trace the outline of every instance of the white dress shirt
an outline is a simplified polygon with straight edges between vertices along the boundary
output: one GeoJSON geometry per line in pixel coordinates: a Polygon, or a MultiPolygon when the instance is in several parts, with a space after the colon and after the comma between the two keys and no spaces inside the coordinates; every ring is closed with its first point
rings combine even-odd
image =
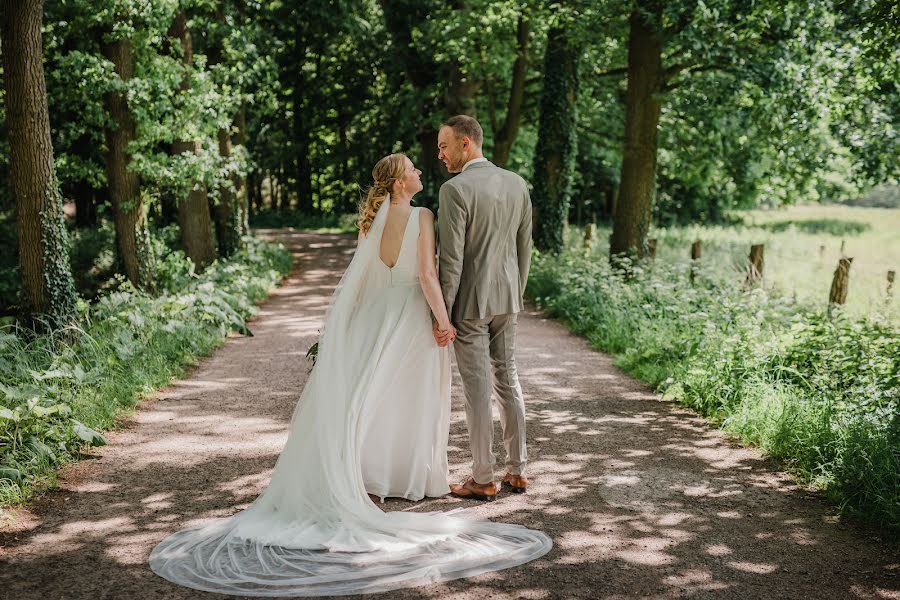
{"type": "Polygon", "coordinates": [[[470,160],[465,163],[462,168],[461,171],[462,172],[469,166],[476,163],[483,162],[487,162],[487,159],[484,157],[479,157],[470,160]]]}

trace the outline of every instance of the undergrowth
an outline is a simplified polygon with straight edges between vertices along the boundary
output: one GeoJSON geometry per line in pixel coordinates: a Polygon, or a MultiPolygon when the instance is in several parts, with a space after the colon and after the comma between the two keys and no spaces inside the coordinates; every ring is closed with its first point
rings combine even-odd
{"type": "Polygon", "coordinates": [[[80,300],[78,324],[41,336],[12,324],[0,328],[0,506],[20,503],[53,483],[57,466],[76,459],[85,446],[106,443],[101,432],[113,428],[117,417],[137,404],[141,397],[181,374],[184,368],[222,343],[228,330],[246,331],[246,319],[255,313],[255,307],[290,268],[291,258],[285,247],[246,237],[246,248],[227,261],[216,261],[200,275],[194,275],[192,264],[181,252],[169,252],[159,264],[159,295],[149,295],[138,291],[123,281],[92,304],[80,300]]]}
{"type": "Polygon", "coordinates": [[[845,512],[900,534],[900,335],[895,322],[883,317],[852,318],[836,309],[830,317],[825,307],[807,304],[761,289],[744,289],[737,278],[723,279],[712,270],[702,270],[694,284],[689,283],[687,262],[658,262],[635,267],[629,279],[612,269],[607,261],[570,251],[559,257],[536,256],[526,294],[551,316],[561,318],[573,331],[586,337],[594,347],[615,354],[617,365],[678,401],[701,412],[746,443],[754,444],[785,464],[802,481],[822,489],[845,512]]]}

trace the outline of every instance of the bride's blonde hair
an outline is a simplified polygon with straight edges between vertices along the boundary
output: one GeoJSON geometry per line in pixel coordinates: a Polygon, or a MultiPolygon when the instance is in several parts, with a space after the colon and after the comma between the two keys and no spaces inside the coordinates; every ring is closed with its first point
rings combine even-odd
{"type": "Polygon", "coordinates": [[[373,183],[368,189],[365,199],[359,205],[359,218],[357,222],[358,227],[363,234],[367,234],[381,205],[391,192],[393,188],[393,183],[402,177],[406,169],[405,161],[407,157],[401,153],[393,153],[379,160],[375,165],[372,172],[373,183]]]}

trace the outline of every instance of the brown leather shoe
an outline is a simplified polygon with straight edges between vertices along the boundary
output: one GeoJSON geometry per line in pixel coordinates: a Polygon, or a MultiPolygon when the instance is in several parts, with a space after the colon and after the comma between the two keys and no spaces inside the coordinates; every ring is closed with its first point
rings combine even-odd
{"type": "Polygon", "coordinates": [[[509,487],[513,493],[525,493],[527,489],[528,483],[527,478],[523,475],[517,475],[507,472],[504,476],[501,485],[505,487],[509,487]]]}
{"type": "Polygon", "coordinates": [[[469,478],[461,484],[454,484],[450,486],[451,495],[466,499],[475,499],[483,501],[492,501],[496,500],[498,491],[495,483],[491,482],[484,484],[476,483],[473,478],[469,478]]]}

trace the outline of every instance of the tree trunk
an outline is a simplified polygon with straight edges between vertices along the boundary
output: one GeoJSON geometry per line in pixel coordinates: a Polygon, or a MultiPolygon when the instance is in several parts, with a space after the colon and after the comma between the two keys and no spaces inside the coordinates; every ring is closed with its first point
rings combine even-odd
{"type": "Polygon", "coordinates": [[[68,190],[64,190],[64,195],[67,193],[74,201],[76,209],[75,218],[75,226],[80,229],[91,228],[97,226],[96,195],[93,186],[87,180],[80,180],[71,184],[68,190]]]}
{"type": "Polygon", "coordinates": [[[6,115],[10,153],[10,181],[16,205],[20,262],[25,309],[33,316],[44,315],[51,327],[67,323],[74,318],[76,297],[69,259],[69,246],[64,224],[61,198],[54,168],[45,80],[42,64],[42,30],[43,0],[1,0],[0,5],[0,33],[6,101],[6,115]]]}
{"type": "Polygon", "coordinates": [[[248,173],[247,182],[247,188],[249,199],[250,209],[254,215],[259,215],[263,205],[262,180],[261,173],[257,170],[253,170],[248,173]]]}
{"type": "MultiPolygon", "coordinates": [[[[302,70],[298,75],[299,81],[294,89],[293,100],[294,118],[293,122],[294,160],[295,192],[297,196],[297,208],[304,214],[310,214],[314,213],[312,183],[312,168],[309,157],[311,144],[311,131],[304,93],[306,87],[302,70]]],[[[285,193],[280,206],[281,212],[287,212],[289,208],[289,195],[285,193]]],[[[296,44],[305,51],[305,44],[299,39],[296,44]]]]}
{"type": "Polygon", "coordinates": [[[458,64],[455,62],[450,65],[450,70],[445,98],[445,103],[447,114],[452,115],[465,114],[471,116],[476,116],[476,109],[475,102],[477,93],[481,86],[481,82],[462,72],[458,64]]]}
{"type": "MultiPolygon", "coordinates": [[[[223,257],[230,257],[240,248],[242,219],[238,195],[232,186],[238,181],[234,181],[221,185],[218,190],[218,200],[214,208],[214,219],[219,255],[223,257]]],[[[219,152],[221,157],[227,160],[231,157],[232,147],[229,128],[221,128],[218,133],[219,152]]]]}
{"type": "MultiPolygon", "coordinates": [[[[235,175],[234,180],[234,185],[237,192],[237,196],[240,212],[241,225],[240,230],[241,235],[245,235],[249,234],[249,188],[246,176],[235,175]]],[[[235,118],[235,128],[234,143],[246,149],[246,109],[244,104],[242,104],[235,118]]]]}
{"type": "MultiPolygon", "coordinates": [[[[126,147],[136,136],[136,128],[125,94],[121,91],[111,91],[105,95],[105,105],[111,121],[106,131],[106,137],[108,149],[106,158],[109,193],[113,209],[118,253],[127,278],[136,288],[148,290],[153,288],[155,278],[152,252],[141,197],[139,175],[129,169],[130,158],[126,147]]],[[[118,40],[104,44],[103,55],[113,63],[117,76],[124,82],[132,79],[134,71],[130,40],[118,40]]]]}
{"type": "Polygon", "coordinates": [[[508,163],[511,148],[516,139],[520,123],[525,92],[525,83],[528,65],[528,51],[530,31],[528,18],[521,14],[518,21],[517,34],[518,47],[516,60],[513,66],[513,72],[509,100],[503,125],[494,134],[494,144],[492,162],[498,166],[505,168],[508,163]]]}
{"type": "Polygon", "coordinates": [[[541,251],[560,253],[564,247],[563,231],[568,215],[576,150],[576,110],[578,79],[578,63],[579,49],[567,30],[555,25],[548,33],[544,67],[544,88],[542,93],[540,119],[534,162],[534,188],[532,197],[534,208],[534,245],[541,251]]]}
{"type": "MultiPolygon", "coordinates": [[[[286,179],[284,166],[282,165],[279,170],[277,181],[277,192],[279,211],[285,214],[289,212],[291,208],[290,204],[290,195],[286,190],[286,179]]],[[[309,179],[310,191],[304,196],[310,202],[309,206],[304,209],[304,214],[311,214],[312,210],[311,205],[312,196],[311,189],[311,179],[309,179]]],[[[300,200],[298,198],[298,209],[300,200]]]]}
{"type": "MultiPolygon", "coordinates": [[[[379,0],[385,17],[385,23],[398,57],[405,70],[405,77],[422,100],[418,108],[418,126],[415,133],[420,152],[415,163],[422,172],[423,189],[416,197],[417,205],[437,209],[439,188],[449,175],[441,161],[437,157],[437,138],[438,132],[433,123],[434,112],[447,111],[447,107],[431,101],[429,91],[434,86],[449,80],[446,70],[429,55],[422,52],[422,47],[413,41],[413,31],[428,18],[429,14],[438,8],[441,3],[405,0],[379,0]]],[[[458,5],[451,8],[459,9],[458,5]]]]}
{"type": "MultiPolygon", "coordinates": [[[[247,215],[245,182],[243,176],[236,172],[233,172],[228,183],[219,184],[217,201],[212,214],[215,227],[219,255],[230,258],[241,246],[241,237],[248,227],[246,221],[247,215]]],[[[217,135],[220,156],[226,164],[230,162],[232,155],[232,136],[230,127],[219,128],[217,135]]],[[[208,64],[212,67],[222,63],[224,42],[217,36],[211,36],[212,42],[207,51],[208,64]]],[[[245,120],[244,107],[242,103],[233,118],[233,125],[236,131],[234,143],[241,145],[245,144],[244,134],[245,120]]],[[[219,4],[214,11],[217,24],[225,31],[228,26],[223,5],[219,4]]]]}
{"type": "Polygon", "coordinates": [[[662,7],[658,1],[642,0],[630,19],[625,134],[619,193],[611,239],[610,257],[623,254],[640,258],[644,256],[646,239],[650,224],[652,203],[654,198],[658,142],[658,126],[661,109],[661,95],[664,78],[662,63],[662,7]]]}
{"type": "MultiPolygon", "coordinates": [[[[194,263],[199,271],[215,260],[216,255],[211,224],[208,195],[205,184],[201,182],[193,182],[187,196],[178,201],[178,212],[181,231],[181,242],[186,254],[194,263]]],[[[182,94],[190,93],[191,88],[190,75],[192,64],[192,38],[187,26],[186,13],[182,9],[177,15],[168,34],[179,39],[182,50],[182,62],[184,66],[184,72],[180,88],[182,94]]],[[[180,140],[173,143],[172,154],[198,153],[200,148],[199,140],[180,140]]]]}

